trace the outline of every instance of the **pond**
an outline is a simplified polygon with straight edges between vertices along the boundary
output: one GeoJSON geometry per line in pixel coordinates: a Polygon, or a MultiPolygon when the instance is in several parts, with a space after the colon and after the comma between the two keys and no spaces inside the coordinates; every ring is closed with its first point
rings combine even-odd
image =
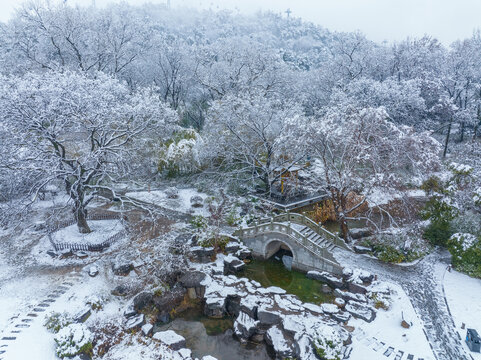
{"type": "Polygon", "coordinates": [[[232,359],[247,360],[272,360],[264,344],[248,343],[247,345],[243,345],[233,337],[233,332],[232,328],[233,322],[232,318],[214,319],[208,318],[202,314],[202,310],[200,306],[186,310],[177,318],[167,324],[156,326],[155,331],[173,330],[185,338],[187,348],[191,349],[193,357],[201,358],[206,355],[211,355],[215,357],[219,360],[228,360],[232,359]]]}
{"type": "Polygon", "coordinates": [[[267,260],[259,260],[255,259],[248,263],[244,271],[239,275],[258,282],[264,287],[275,286],[282,288],[291,294],[297,295],[301,301],[316,304],[330,302],[334,301],[334,296],[330,294],[324,294],[321,289],[323,283],[319,281],[307,278],[305,273],[293,270],[290,271],[274,256],[267,260]]]}

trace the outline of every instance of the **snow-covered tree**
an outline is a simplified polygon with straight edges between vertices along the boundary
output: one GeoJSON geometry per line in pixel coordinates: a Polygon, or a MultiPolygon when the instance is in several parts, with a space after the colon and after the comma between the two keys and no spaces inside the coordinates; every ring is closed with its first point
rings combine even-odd
{"type": "Polygon", "coordinates": [[[282,136],[284,132],[286,123],[289,119],[303,117],[301,109],[291,103],[281,101],[278,97],[266,96],[261,92],[250,94],[226,95],[220,100],[213,103],[207,118],[203,135],[204,141],[202,153],[204,157],[204,161],[219,167],[236,178],[248,179],[251,185],[262,184],[262,191],[269,195],[275,182],[279,180],[280,176],[302,159],[304,155],[303,150],[292,152],[289,143],[284,141],[282,136]]]}
{"type": "Polygon", "coordinates": [[[34,179],[34,184],[30,191],[34,199],[44,187],[53,182],[61,183],[65,188],[72,204],[74,216],[81,234],[89,232],[86,207],[96,195],[108,193],[115,195],[115,191],[111,184],[129,169],[129,157],[135,149],[133,142],[141,136],[155,135],[162,139],[167,125],[175,120],[175,114],[148,90],[131,94],[125,84],[98,72],[94,80],[82,74],[68,72],[62,73],[48,72],[44,74],[29,74],[23,77],[3,77],[0,86],[0,117],[8,135],[11,157],[0,160],[2,167],[14,171],[22,177],[34,179]]]}
{"type": "MultiPolygon", "coordinates": [[[[330,194],[333,202],[336,218],[340,225],[341,234],[345,240],[349,240],[348,220],[363,218],[370,220],[367,216],[355,215],[361,208],[369,204],[369,198],[375,190],[382,189],[385,193],[397,188],[413,175],[426,175],[439,167],[438,153],[440,148],[439,143],[425,132],[417,134],[412,128],[405,126],[396,126],[390,119],[384,108],[357,108],[331,107],[324,114],[312,119],[296,118],[289,122],[287,137],[296,138],[299,145],[309,151],[318,167],[317,171],[319,175],[313,179],[317,186],[327,190],[330,194]]],[[[390,215],[383,208],[377,207],[382,214],[390,215]]]]}

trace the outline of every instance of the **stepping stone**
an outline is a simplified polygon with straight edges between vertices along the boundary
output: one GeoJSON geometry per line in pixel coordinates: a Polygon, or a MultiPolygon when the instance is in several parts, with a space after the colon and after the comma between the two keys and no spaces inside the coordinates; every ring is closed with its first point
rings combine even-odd
{"type": "Polygon", "coordinates": [[[40,307],[44,307],[45,308],[50,306],[50,304],[46,303],[41,303],[37,305],[40,307]]]}
{"type": "Polygon", "coordinates": [[[43,312],[46,310],[43,308],[34,308],[33,311],[36,312],[43,312]]]}
{"type": "Polygon", "coordinates": [[[394,348],[393,347],[389,347],[383,354],[384,356],[389,357],[394,350],[394,348]]]}
{"type": "MultiPolygon", "coordinates": [[[[57,294],[51,294],[46,297],[50,298],[55,299],[59,297],[57,294]]],[[[53,301],[55,301],[54,299],[53,301]]]]}
{"type": "Polygon", "coordinates": [[[0,355],[5,353],[7,351],[3,350],[0,350],[0,355]]]}
{"type": "Polygon", "coordinates": [[[27,313],[27,316],[32,317],[37,317],[38,315],[33,313],[29,313],[28,315],[27,313]]]}
{"type": "Polygon", "coordinates": [[[414,359],[414,355],[410,354],[409,354],[407,358],[407,360],[413,360],[414,359]]]}
{"type": "Polygon", "coordinates": [[[21,333],[21,330],[12,330],[11,333],[15,334],[20,333],[21,333]]]}
{"type": "Polygon", "coordinates": [[[5,336],[7,337],[4,337],[0,340],[7,340],[11,341],[16,339],[16,337],[12,336],[8,337],[10,336],[5,336]]]}
{"type": "Polygon", "coordinates": [[[68,287],[64,286],[58,286],[57,289],[61,291],[67,291],[68,289],[68,287]]]}
{"type": "Polygon", "coordinates": [[[57,300],[51,299],[47,299],[42,302],[44,303],[53,303],[57,300]]]}
{"type": "Polygon", "coordinates": [[[34,321],[31,319],[23,319],[20,321],[27,323],[34,321]]]}
{"type": "Polygon", "coordinates": [[[69,282],[65,282],[61,285],[69,286],[73,286],[73,283],[69,282]]]}
{"type": "Polygon", "coordinates": [[[27,328],[31,326],[28,324],[18,324],[14,326],[17,328],[27,328]]]}
{"type": "Polygon", "coordinates": [[[396,355],[394,360],[401,360],[401,359],[403,356],[404,352],[399,350],[396,355]]]}
{"type": "Polygon", "coordinates": [[[378,351],[384,347],[385,345],[385,343],[381,342],[380,343],[376,343],[378,344],[372,349],[375,350],[376,352],[378,351]]]}

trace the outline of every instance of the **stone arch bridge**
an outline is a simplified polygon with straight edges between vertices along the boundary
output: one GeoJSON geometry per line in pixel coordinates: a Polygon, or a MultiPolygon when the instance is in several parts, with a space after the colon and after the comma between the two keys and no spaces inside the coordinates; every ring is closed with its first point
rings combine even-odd
{"type": "Polygon", "coordinates": [[[252,249],[254,255],[263,258],[268,259],[280,249],[290,250],[293,255],[292,267],[299,270],[306,271],[314,270],[325,271],[340,275],[342,274],[342,268],[332,255],[332,251],[336,248],[342,248],[350,251],[351,250],[342,239],[333,234],[303,215],[288,212],[269,218],[263,219],[256,222],[250,227],[238,229],[234,234],[243,241],[245,245],[252,249]]]}

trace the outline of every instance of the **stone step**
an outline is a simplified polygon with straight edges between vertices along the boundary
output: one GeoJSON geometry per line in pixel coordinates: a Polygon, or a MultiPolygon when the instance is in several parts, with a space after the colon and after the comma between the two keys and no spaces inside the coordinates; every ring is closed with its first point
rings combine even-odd
{"type": "Polygon", "coordinates": [[[28,324],[18,324],[14,326],[17,328],[27,328],[31,326],[28,324]]]}
{"type": "Polygon", "coordinates": [[[383,354],[384,356],[389,357],[392,353],[394,350],[394,348],[392,347],[388,347],[388,349],[386,349],[386,350],[383,354]]]}
{"type": "Polygon", "coordinates": [[[40,308],[42,307],[38,308],[34,308],[33,311],[36,312],[44,312],[45,310],[45,308],[40,308]]]}
{"type": "Polygon", "coordinates": [[[12,341],[16,339],[16,337],[12,336],[5,336],[7,337],[2,337],[1,340],[10,341],[12,341]]]}
{"type": "Polygon", "coordinates": [[[50,306],[50,304],[48,303],[41,303],[37,305],[40,307],[46,308],[50,306]]]}
{"type": "Polygon", "coordinates": [[[27,313],[27,316],[32,317],[37,317],[38,315],[33,313],[29,313],[28,315],[27,313]]]}

